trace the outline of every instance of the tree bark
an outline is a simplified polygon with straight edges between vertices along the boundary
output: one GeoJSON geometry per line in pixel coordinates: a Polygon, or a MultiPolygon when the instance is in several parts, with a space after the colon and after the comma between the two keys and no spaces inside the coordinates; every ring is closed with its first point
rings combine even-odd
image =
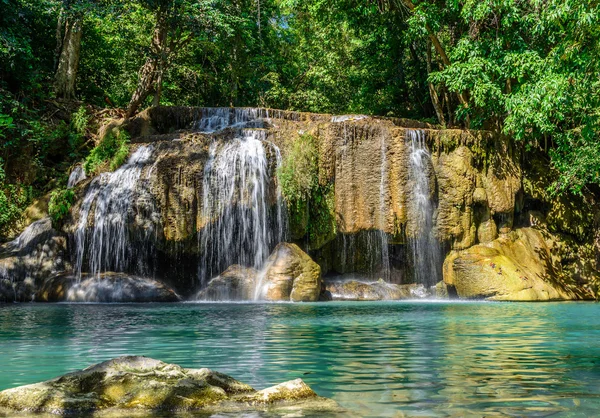
{"type": "MultiPolygon", "coordinates": [[[[429,90],[432,102],[440,125],[445,126],[446,124],[443,112],[442,106],[440,105],[440,101],[436,90],[434,85],[428,79],[429,90]]],[[[429,41],[427,44],[427,75],[431,74],[431,45],[429,41]]]]}
{"type": "MultiPolygon", "coordinates": [[[[428,33],[428,35],[436,50],[440,56],[443,62],[446,67],[452,65],[445,51],[438,38],[435,34],[431,27],[427,24],[424,25],[428,33]]],[[[457,94],[459,101],[463,106],[468,107],[468,101],[466,97],[463,92],[458,92],[457,94]]],[[[415,7],[411,0],[402,0],[403,3],[410,11],[414,11],[415,7]]]]}
{"type": "Polygon", "coordinates": [[[65,25],[64,18],[64,11],[65,10],[61,9],[57,20],[56,35],[56,44],[54,58],[54,62],[53,71],[55,72],[57,71],[61,53],[63,44],[63,30],[65,25]]]}
{"type": "Polygon", "coordinates": [[[134,115],[141,104],[143,103],[150,93],[153,85],[156,73],[156,68],[157,60],[153,57],[149,57],[141,68],[139,74],[138,86],[133,94],[126,113],[126,117],[128,118],[134,115]]]}
{"type": "Polygon", "coordinates": [[[131,99],[126,112],[126,117],[130,117],[134,115],[140,106],[154,90],[155,95],[153,101],[153,105],[159,105],[162,91],[162,81],[170,50],[167,45],[168,26],[165,12],[159,9],[157,16],[157,20],[152,41],[151,54],[141,68],[139,74],[138,85],[131,99]]]}
{"type": "Polygon", "coordinates": [[[75,85],[80,55],[82,34],[82,16],[73,15],[66,19],[64,37],[62,43],[62,47],[55,76],[55,81],[54,86],[56,97],[67,99],[75,99],[75,85]]]}

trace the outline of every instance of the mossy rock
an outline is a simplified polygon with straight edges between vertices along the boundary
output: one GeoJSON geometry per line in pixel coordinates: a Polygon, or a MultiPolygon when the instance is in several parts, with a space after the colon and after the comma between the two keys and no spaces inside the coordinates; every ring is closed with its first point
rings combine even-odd
{"type": "Polygon", "coordinates": [[[463,251],[456,251],[449,254],[444,263],[444,282],[455,290],[459,297],[470,299],[485,299],[507,301],[536,301],[585,299],[591,296],[565,282],[561,273],[553,265],[551,253],[541,232],[532,228],[522,228],[486,244],[477,245],[463,251]]]}
{"type": "Polygon", "coordinates": [[[142,411],[191,411],[198,410],[215,413],[269,409],[273,410],[291,408],[302,410],[304,406],[312,411],[331,412],[340,410],[334,401],[319,397],[301,378],[259,391],[226,375],[207,369],[186,369],[179,366],[144,357],[126,356],[107,361],[45,382],[18,387],[0,392],[0,416],[3,409],[7,412],[46,413],[64,415],[86,413],[114,414],[123,416],[142,411]]]}

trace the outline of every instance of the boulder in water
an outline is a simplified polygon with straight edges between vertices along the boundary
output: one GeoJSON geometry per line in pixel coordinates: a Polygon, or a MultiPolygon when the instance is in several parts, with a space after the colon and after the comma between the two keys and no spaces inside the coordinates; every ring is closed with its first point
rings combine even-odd
{"type": "Polygon", "coordinates": [[[268,259],[262,274],[261,287],[261,295],[266,299],[272,301],[284,301],[303,302],[318,301],[321,290],[321,270],[318,264],[313,261],[310,256],[300,249],[297,245],[288,243],[279,243],[268,259]]]}
{"type": "Polygon", "coordinates": [[[258,272],[256,269],[237,265],[232,265],[224,272],[210,281],[207,287],[199,292],[196,298],[197,300],[218,301],[241,301],[254,299],[255,285],[258,272]]]}
{"type": "Polygon", "coordinates": [[[333,300],[371,301],[388,300],[416,299],[431,296],[427,289],[423,286],[414,284],[402,285],[387,283],[382,280],[371,282],[365,282],[351,279],[349,280],[334,280],[326,281],[326,288],[331,293],[333,300]]]}
{"type": "Polygon", "coordinates": [[[212,413],[235,412],[267,409],[271,412],[285,412],[289,410],[317,412],[332,412],[341,410],[335,401],[318,397],[315,392],[300,379],[295,380],[259,391],[226,375],[207,369],[186,369],[179,366],[144,357],[126,356],[111,360],[41,383],[18,387],[0,392],[0,414],[2,408],[9,411],[62,414],[102,411],[106,413],[124,416],[133,411],[200,411],[212,413]]]}
{"type": "Polygon", "coordinates": [[[65,237],[53,229],[50,218],[44,218],[29,225],[17,238],[12,241],[0,246],[0,302],[17,301],[30,301],[35,292],[36,284],[68,268],[69,264],[66,257],[66,250],[67,242],[65,237]]]}
{"type": "Polygon", "coordinates": [[[63,301],[74,302],[173,302],[181,300],[177,294],[163,283],[153,279],[131,276],[121,273],[103,273],[98,275],[83,274],[80,280],[69,274],[60,274],[52,277],[45,281],[43,285],[36,295],[36,301],[57,302],[63,301]]]}
{"type": "Polygon", "coordinates": [[[489,243],[477,245],[463,251],[451,253],[446,259],[444,265],[444,281],[460,298],[512,301],[535,301],[580,299],[587,297],[573,286],[568,286],[561,282],[560,274],[553,265],[550,251],[540,231],[532,228],[520,228],[489,243]]]}

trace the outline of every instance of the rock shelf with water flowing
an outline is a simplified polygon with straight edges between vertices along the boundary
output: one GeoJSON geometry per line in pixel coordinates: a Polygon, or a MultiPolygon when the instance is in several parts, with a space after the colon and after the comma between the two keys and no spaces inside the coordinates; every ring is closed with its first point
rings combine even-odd
{"type": "Polygon", "coordinates": [[[580,199],[567,210],[563,203],[542,192],[553,181],[536,152],[513,149],[507,139],[490,133],[439,129],[420,122],[353,115],[334,116],[257,108],[205,108],[161,107],[148,109],[132,119],[113,122],[109,128],[126,130],[131,137],[131,155],[122,167],[87,179],[76,166],[69,182],[78,198],[62,225],[34,224],[15,240],[0,247],[0,301],[43,299],[45,295],[86,300],[134,300],[141,295],[177,295],[174,299],[298,301],[365,299],[373,300],[430,297],[455,297],[512,300],[586,299],[595,297],[597,245],[593,238],[594,218],[588,214],[599,212],[592,199],[580,199]],[[294,144],[305,135],[313,137],[315,170],[308,202],[300,212],[288,211],[295,178],[283,185],[277,172],[294,156],[294,144]],[[123,290],[111,292],[110,282],[123,290]],[[574,261],[573,250],[582,257],[574,261]],[[64,284],[63,293],[54,291],[64,284]],[[531,254],[525,260],[518,254],[531,254]]]}

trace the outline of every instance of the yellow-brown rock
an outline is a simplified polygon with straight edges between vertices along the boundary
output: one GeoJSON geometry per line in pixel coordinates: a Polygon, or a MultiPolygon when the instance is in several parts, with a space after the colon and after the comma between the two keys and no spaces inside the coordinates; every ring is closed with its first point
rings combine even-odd
{"type": "Polygon", "coordinates": [[[0,415],[17,412],[32,413],[47,413],[59,415],[78,414],[109,416],[128,416],[145,412],[153,414],[161,410],[163,414],[187,411],[200,411],[209,415],[234,412],[239,413],[263,409],[268,406],[270,411],[284,415],[288,409],[315,414],[338,412],[342,409],[333,401],[319,397],[301,378],[259,391],[224,374],[207,369],[186,369],[174,364],[169,364],[146,357],[126,356],[111,360],[44,382],[10,389],[0,392],[0,415]]]}
{"type": "Polygon", "coordinates": [[[275,301],[284,301],[305,302],[318,301],[321,290],[321,270],[318,264],[313,261],[310,257],[295,244],[285,243],[279,243],[267,261],[265,270],[263,273],[261,293],[266,300],[275,301]]]}
{"type": "Polygon", "coordinates": [[[523,228],[505,235],[490,243],[477,245],[466,250],[453,252],[446,258],[444,265],[444,283],[454,288],[460,298],[484,298],[492,300],[513,301],[531,301],[582,299],[583,295],[567,288],[559,279],[559,273],[554,270],[549,249],[541,232],[532,228],[523,228]]]}

